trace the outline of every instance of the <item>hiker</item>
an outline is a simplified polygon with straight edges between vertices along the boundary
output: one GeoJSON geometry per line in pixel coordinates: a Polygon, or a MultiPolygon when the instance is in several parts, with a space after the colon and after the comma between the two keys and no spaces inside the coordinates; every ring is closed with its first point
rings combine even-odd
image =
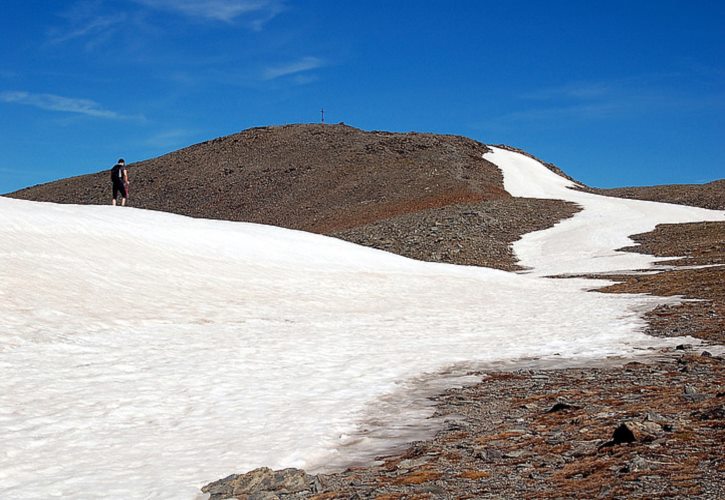
{"type": "Polygon", "coordinates": [[[119,191],[121,195],[121,206],[125,206],[128,195],[128,186],[129,182],[128,178],[128,174],[124,159],[119,159],[118,161],[111,170],[111,176],[113,192],[112,205],[116,206],[116,201],[119,191]]]}

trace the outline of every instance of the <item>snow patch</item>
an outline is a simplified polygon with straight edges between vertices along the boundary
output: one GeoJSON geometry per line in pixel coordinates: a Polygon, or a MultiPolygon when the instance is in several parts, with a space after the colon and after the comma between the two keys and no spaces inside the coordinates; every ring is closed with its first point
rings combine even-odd
{"type": "Polygon", "coordinates": [[[530,268],[533,275],[540,276],[610,272],[649,268],[660,259],[648,255],[616,251],[621,248],[635,244],[628,236],[653,230],[657,224],[725,220],[725,212],[679,205],[606,197],[572,189],[576,184],[556,174],[537,161],[525,155],[495,147],[489,147],[493,152],[483,155],[503,171],[505,189],[514,196],[566,200],[580,205],[583,209],[572,217],[560,222],[550,229],[529,233],[514,244],[514,251],[522,265],[530,268]]]}

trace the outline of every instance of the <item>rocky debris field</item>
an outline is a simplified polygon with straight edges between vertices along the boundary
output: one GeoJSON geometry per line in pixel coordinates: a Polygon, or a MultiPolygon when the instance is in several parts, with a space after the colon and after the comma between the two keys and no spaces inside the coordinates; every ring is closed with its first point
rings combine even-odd
{"type": "Polygon", "coordinates": [[[545,229],[579,211],[576,205],[554,200],[544,200],[524,198],[512,198],[470,204],[459,204],[396,217],[339,232],[332,233],[333,236],[359,244],[384,250],[419,260],[491,267],[506,270],[520,269],[510,246],[525,233],[545,229]]]}
{"type": "Polygon", "coordinates": [[[379,458],[378,462],[332,474],[311,475],[295,469],[273,472],[266,468],[222,479],[204,487],[212,499],[339,498],[412,499],[445,498],[725,498],[725,359],[706,343],[725,344],[723,321],[725,302],[722,266],[698,269],[682,269],[694,261],[701,265],[722,263],[723,222],[658,226],[655,231],[635,237],[642,245],[634,249],[661,256],[682,255],[687,257],[670,263],[681,267],[658,274],[616,277],[620,282],[601,290],[608,293],[638,293],[683,294],[699,302],[659,307],[647,315],[650,334],[670,336],[690,335],[707,340],[698,348],[685,341],[675,349],[650,353],[638,360],[618,364],[613,360],[598,367],[481,372],[481,382],[465,388],[451,389],[436,397],[436,418],[444,420],[443,428],[432,439],[415,442],[403,453],[379,458]]]}

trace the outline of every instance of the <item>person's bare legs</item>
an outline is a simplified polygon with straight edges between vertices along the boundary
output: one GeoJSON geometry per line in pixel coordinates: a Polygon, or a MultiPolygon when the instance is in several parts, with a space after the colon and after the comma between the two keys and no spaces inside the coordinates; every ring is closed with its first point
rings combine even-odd
{"type": "Polygon", "coordinates": [[[116,206],[116,198],[113,198],[112,201],[112,205],[115,206],[116,206]]]}
{"type": "Polygon", "coordinates": [[[126,200],[127,200],[126,198],[122,198],[121,201],[121,206],[126,206],[126,200]]]}

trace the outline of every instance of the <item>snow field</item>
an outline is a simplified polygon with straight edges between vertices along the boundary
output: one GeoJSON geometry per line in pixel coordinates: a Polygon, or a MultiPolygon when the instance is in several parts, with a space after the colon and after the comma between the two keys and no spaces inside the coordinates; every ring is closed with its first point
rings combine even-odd
{"type": "Polygon", "coordinates": [[[515,248],[526,265],[534,266],[533,274],[522,275],[487,269],[419,262],[325,237],[265,226],[202,220],[130,208],[66,206],[0,199],[0,498],[196,498],[205,482],[261,466],[318,468],[334,461],[376,402],[399,389],[404,381],[460,363],[489,362],[558,354],[563,359],[596,359],[665,343],[642,335],[641,312],[662,301],[651,297],[585,293],[589,280],[548,280],[537,277],[555,271],[612,270],[645,260],[622,258],[612,252],[627,235],[619,233],[668,217],[721,218],[723,214],[653,204],[646,206],[574,193],[540,164],[497,149],[491,159],[503,168],[508,190],[535,189],[546,197],[576,196],[584,211],[553,229],[526,236],[515,248]],[[621,225],[606,223],[607,211],[632,221],[621,225]],[[603,220],[583,232],[591,217],[603,220]]]}
{"type": "Polygon", "coordinates": [[[607,197],[574,190],[577,184],[556,174],[533,159],[522,154],[494,147],[489,147],[494,151],[483,156],[496,165],[504,172],[504,188],[514,196],[564,200],[579,204],[585,209],[573,217],[562,221],[551,229],[530,233],[514,244],[514,250],[522,265],[533,268],[533,274],[539,276],[600,272],[624,271],[648,268],[659,259],[641,254],[621,252],[615,250],[635,244],[628,236],[653,230],[657,224],[725,220],[724,212],[679,205],[607,197]]]}

